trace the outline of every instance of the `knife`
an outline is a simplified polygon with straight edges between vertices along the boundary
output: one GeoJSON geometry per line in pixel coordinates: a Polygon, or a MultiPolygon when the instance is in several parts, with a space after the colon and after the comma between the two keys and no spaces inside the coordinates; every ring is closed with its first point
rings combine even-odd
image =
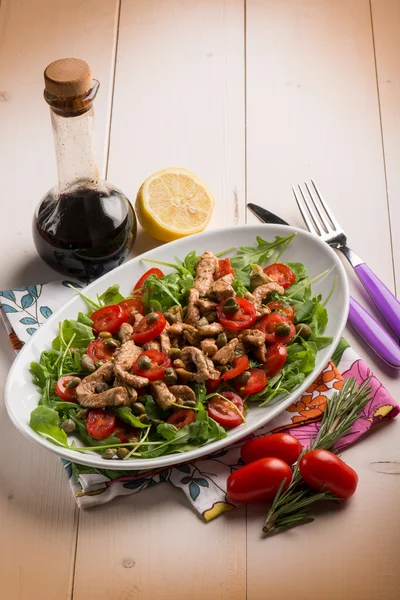
{"type": "MultiPolygon", "coordinates": [[[[348,320],[364,340],[379,357],[389,365],[394,368],[400,369],[400,347],[379,323],[375,319],[372,315],[365,310],[354,298],[350,297],[348,320]]],[[[257,216],[262,222],[285,225],[289,225],[289,223],[264,208],[252,203],[248,203],[247,206],[251,212],[257,216]]]]}

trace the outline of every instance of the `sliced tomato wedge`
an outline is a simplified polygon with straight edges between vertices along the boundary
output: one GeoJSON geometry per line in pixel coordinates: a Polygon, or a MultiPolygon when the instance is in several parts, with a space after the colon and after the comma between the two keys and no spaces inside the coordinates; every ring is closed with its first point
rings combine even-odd
{"type": "Polygon", "coordinates": [[[171,415],[167,418],[167,423],[171,424],[180,429],[187,425],[191,424],[191,423],[195,422],[196,418],[194,411],[190,409],[178,409],[171,415]]]}
{"type": "Polygon", "coordinates": [[[274,376],[284,365],[287,359],[288,352],[287,348],[284,344],[280,343],[275,343],[267,347],[266,360],[262,365],[262,369],[265,370],[266,374],[270,377],[274,376]]]}
{"type": "Polygon", "coordinates": [[[294,324],[285,316],[281,313],[277,312],[273,312],[262,319],[258,325],[258,329],[264,333],[266,337],[266,342],[270,344],[276,343],[287,344],[294,337],[296,332],[294,324]],[[286,335],[278,335],[276,332],[276,327],[279,323],[287,323],[290,327],[290,332],[286,335]]]}
{"type": "Polygon", "coordinates": [[[208,394],[216,392],[221,384],[221,377],[218,377],[218,379],[212,380],[210,379],[205,381],[206,390],[208,394]]]}
{"type": "Polygon", "coordinates": [[[226,328],[232,330],[238,330],[247,328],[255,322],[256,318],[256,308],[252,303],[245,299],[240,297],[236,297],[236,300],[240,308],[236,313],[228,314],[224,312],[223,307],[225,300],[222,300],[217,307],[217,314],[219,322],[226,328]]]}
{"type": "Polygon", "coordinates": [[[256,368],[252,368],[250,371],[250,379],[244,384],[239,382],[235,382],[235,388],[237,392],[243,396],[248,396],[256,393],[262,390],[267,384],[267,378],[265,372],[261,369],[256,368]]]}
{"type": "Polygon", "coordinates": [[[86,353],[93,361],[95,363],[99,361],[106,362],[110,360],[114,353],[115,349],[107,347],[103,339],[102,338],[98,338],[89,343],[86,353]]]}
{"type": "Polygon", "coordinates": [[[229,258],[224,258],[226,259],[220,259],[218,269],[215,276],[215,280],[217,280],[226,275],[230,274],[235,275],[235,271],[232,266],[229,258]]]}
{"type": "Polygon", "coordinates": [[[274,263],[264,268],[264,273],[285,289],[292,285],[296,279],[296,275],[287,265],[279,263],[274,263]]]}
{"type": "Polygon", "coordinates": [[[222,398],[219,396],[212,397],[207,404],[207,411],[210,418],[211,418],[225,428],[231,428],[239,425],[244,421],[240,414],[244,415],[244,406],[243,401],[234,391],[227,391],[221,393],[222,398]],[[233,404],[239,409],[239,414],[232,405],[233,404]],[[225,397],[228,400],[224,400],[225,397]]]}
{"type": "Polygon", "coordinates": [[[145,316],[136,326],[134,332],[132,336],[133,341],[138,344],[143,344],[148,342],[154,339],[159,336],[164,329],[166,325],[166,320],[162,313],[156,312],[158,319],[153,323],[147,323],[145,316]]]}
{"type": "Polygon", "coordinates": [[[96,333],[100,333],[104,331],[111,333],[115,333],[126,319],[126,315],[125,312],[120,305],[109,305],[94,312],[91,316],[93,323],[93,328],[96,333]]]}
{"type": "Polygon", "coordinates": [[[152,268],[151,268],[142,275],[137,282],[134,287],[133,291],[133,295],[137,296],[141,296],[145,294],[145,289],[142,289],[145,282],[149,276],[154,274],[155,275],[159,278],[160,278],[164,277],[164,273],[158,268],[154,267],[152,268]]]}
{"type": "Polygon", "coordinates": [[[126,313],[126,320],[132,324],[135,324],[134,318],[132,322],[131,321],[132,316],[135,312],[139,312],[143,317],[145,314],[145,307],[143,301],[138,297],[134,297],[123,301],[119,304],[126,313]]]}
{"type": "Polygon", "coordinates": [[[102,440],[110,436],[114,431],[116,427],[116,416],[112,413],[106,410],[100,409],[90,410],[86,420],[86,428],[88,433],[93,439],[102,440]]]}
{"type": "Polygon", "coordinates": [[[137,375],[148,378],[150,382],[153,381],[160,380],[164,378],[164,373],[166,368],[171,367],[172,363],[170,358],[164,353],[154,349],[150,349],[143,352],[134,363],[132,367],[132,372],[137,375]],[[140,369],[138,365],[139,359],[144,356],[149,357],[151,361],[151,365],[149,369],[140,369]]]}
{"type": "Polygon", "coordinates": [[[239,375],[244,371],[249,368],[249,361],[247,356],[243,355],[235,358],[233,362],[233,367],[222,375],[222,379],[225,381],[232,379],[239,375]]]}
{"type": "Polygon", "coordinates": [[[294,323],[295,313],[295,308],[288,304],[278,300],[274,300],[266,304],[266,307],[269,308],[271,312],[277,311],[283,314],[290,320],[294,323]]]}
{"type": "Polygon", "coordinates": [[[59,398],[66,401],[75,402],[76,400],[76,388],[66,388],[67,384],[75,377],[72,376],[61,376],[55,385],[55,392],[59,398]]]}

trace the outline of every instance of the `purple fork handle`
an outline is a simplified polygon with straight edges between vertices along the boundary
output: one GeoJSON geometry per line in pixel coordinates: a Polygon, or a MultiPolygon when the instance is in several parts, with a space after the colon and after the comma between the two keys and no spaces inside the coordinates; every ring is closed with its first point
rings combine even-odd
{"type": "Polygon", "coordinates": [[[386,363],[395,368],[400,368],[400,348],[390,335],[380,325],[355,299],[351,297],[348,318],[350,322],[368,344],[386,363]]]}
{"type": "Polygon", "coordinates": [[[397,336],[400,337],[400,302],[385,285],[364,262],[361,264],[356,266],[355,271],[361,282],[380,311],[397,336]]]}

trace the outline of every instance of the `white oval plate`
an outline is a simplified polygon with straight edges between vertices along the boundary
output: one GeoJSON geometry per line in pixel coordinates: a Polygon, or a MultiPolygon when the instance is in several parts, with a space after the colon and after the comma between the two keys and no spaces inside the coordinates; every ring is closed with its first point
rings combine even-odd
{"type": "MultiPolygon", "coordinates": [[[[127,262],[89,285],[84,292],[90,297],[95,297],[112,284],[119,283],[122,294],[129,295],[133,284],[151,265],[141,262],[142,258],[173,262],[174,255],[181,258],[194,249],[199,255],[207,249],[217,253],[233,246],[255,245],[257,235],[271,242],[276,235],[285,236],[295,231],[297,234],[283,254],[282,261],[300,261],[307,267],[310,279],[329,269],[329,273],[313,284],[313,291],[327,297],[336,278],[336,285],[327,305],[329,320],[325,334],[333,336],[332,344],[318,353],[314,370],[295,391],[281,401],[263,407],[251,406],[247,416],[247,423],[237,427],[229,432],[226,438],[185,453],[177,453],[150,459],[131,459],[124,461],[106,462],[97,452],[80,453],[58,447],[40,436],[29,425],[30,413],[38,404],[39,396],[29,371],[30,361],[38,361],[42,350],[51,347],[51,343],[58,333],[58,322],[64,319],[75,319],[80,311],[87,312],[86,303],[77,295],[68,302],[43,325],[26,344],[16,359],[8,375],[5,390],[6,408],[13,423],[24,435],[65,459],[99,468],[112,468],[123,470],[157,468],[195,459],[220,449],[246,436],[272,419],[297,399],[312,382],[328,361],[340,339],[347,320],[349,295],[347,278],[343,266],[333,250],[316,236],[302,230],[283,225],[257,225],[213,230],[176,241],[150,251],[127,262]]],[[[76,439],[77,445],[83,445],[76,439]]]]}

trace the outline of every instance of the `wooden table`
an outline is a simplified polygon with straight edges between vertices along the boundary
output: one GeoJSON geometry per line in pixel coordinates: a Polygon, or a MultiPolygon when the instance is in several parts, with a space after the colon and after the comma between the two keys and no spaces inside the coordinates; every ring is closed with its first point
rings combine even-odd
{"type": "MultiPolygon", "coordinates": [[[[31,235],[31,218],[37,202],[57,180],[48,107],[42,98],[44,66],[59,57],[74,56],[88,60],[101,85],[96,105],[99,163],[109,179],[134,200],[139,185],[151,173],[167,166],[183,166],[199,175],[212,189],[218,202],[210,227],[256,222],[245,210],[246,200],[263,204],[295,225],[303,226],[291,192],[291,184],[315,177],[357,251],[393,290],[400,271],[400,0],[67,0],[58,3],[51,0],[2,0],[0,10],[0,166],[3,208],[0,261],[1,289],[55,279],[56,275],[36,257],[31,235]]],[[[344,458],[360,473],[359,493],[344,507],[319,516],[313,524],[265,541],[260,534],[264,508],[235,509],[207,525],[192,511],[182,493],[167,484],[94,510],[78,511],[57,457],[24,439],[10,423],[2,404],[0,410],[0,549],[1,597],[8,600],[126,600],[130,599],[217,600],[397,600],[400,595],[400,476],[400,420],[384,425],[347,452],[344,458]]],[[[398,374],[381,364],[350,329],[345,335],[394,395],[400,391],[398,374]]],[[[5,378],[14,356],[1,327],[1,379],[5,378]]],[[[374,313],[373,305],[346,264],[353,294],[374,313]]],[[[140,231],[135,253],[154,247],[155,242],[140,231]]]]}

